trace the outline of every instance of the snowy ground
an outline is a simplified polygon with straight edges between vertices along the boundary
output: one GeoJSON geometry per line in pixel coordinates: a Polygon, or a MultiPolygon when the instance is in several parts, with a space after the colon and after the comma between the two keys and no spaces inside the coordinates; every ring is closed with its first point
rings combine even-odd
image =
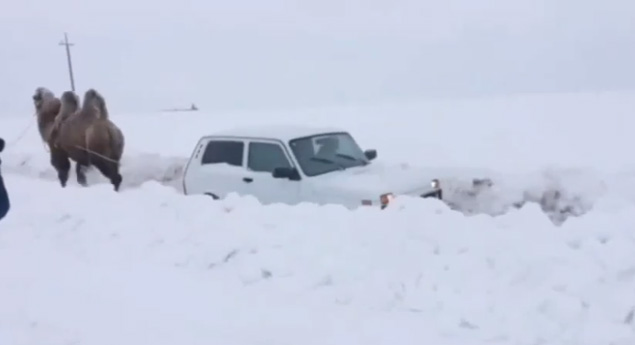
{"type": "Polygon", "coordinates": [[[276,114],[179,114],[111,115],[127,135],[124,177],[129,183],[121,193],[114,193],[108,184],[60,189],[47,162],[47,156],[34,127],[21,134],[34,117],[10,116],[0,119],[0,135],[8,141],[1,168],[12,197],[13,211],[0,224],[0,344],[16,345],[261,344],[471,344],[530,344],[623,345],[635,343],[635,179],[635,164],[623,150],[635,144],[630,132],[635,93],[593,95],[544,95],[503,99],[323,110],[276,114]],[[496,187],[472,200],[461,199],[491,213],[507,211],[496,217],[483,214],[467,217],[436,200],[401,198],[388,210],[362,209],[352,212],[336,206],[261,206],[251,198],[231,198],[218,202],[206,197],[186,196],[162,184],[178,185],[179,166],[187,157],[200,134],[241,123],[306,121],[348,127],[365,148],[378,148],[381,164],[404,164],[430,167],[460,185],[471,177],[493,177],[496,187]],[[528,193],[539,199],[546,190],[560,190],[568,201],[582,208],[585,213],[556,226],[536,203],[509,210],[502,206],[527,199],[528,193]]]}

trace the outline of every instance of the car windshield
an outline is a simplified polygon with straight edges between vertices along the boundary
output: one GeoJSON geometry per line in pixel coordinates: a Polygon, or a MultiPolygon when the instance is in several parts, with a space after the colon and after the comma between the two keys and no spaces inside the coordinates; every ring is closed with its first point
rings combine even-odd
{"type": "Polygon", "coordinates": [[[367,165],[369,162],[363,151],[349,133],[330,133],[294,139],[290,141],[289,144],[301,168],[306,176],[316,176],[338,170],[342,170],[363,165],[367,165]]]}

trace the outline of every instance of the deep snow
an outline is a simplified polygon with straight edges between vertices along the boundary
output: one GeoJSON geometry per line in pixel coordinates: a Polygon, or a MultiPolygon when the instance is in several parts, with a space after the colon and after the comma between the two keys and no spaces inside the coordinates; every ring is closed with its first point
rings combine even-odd
{"type": "Polygon", "coordinates": [[[251,198],[230,198],[219,203],[203,196],[187,197],[153,182],[115,194],[104,184],[85,189],[70,185],[63,193],[54,183],[8,174],[15,209],[2,225],[0,236],[0,339],[9,345],[116,344],[422,344],[605,344],[626,345],[635,342],[635,325],[629,316],[635,306],[635,263],[631,257],[635,246],[635,209],[632,203],[617,199],[604,200],[598,210],[554,228],[535,205],[495,218],[485,216],[465,217],[435,200],[401,200],[386,212],[367,208],[352,212],[338,206],[260,206],[251,198]]]}
{"type": "Polygon", "coordinates": [[[127,187],[117,194],[95,174],[91,188],[80,188],[74,183],[61,190],[47,162],[47,155],[34,126],[21,135],[33,117],[17,116],[0,118],[0,135],[8,140],[1,168],[12,197],[12,211],[0,224],[0,344],[18,345],[257,344],[503,344],[629,345],[635,343],[635,231],[635,189],[633,165],[623,151],[634,144],[627,125],[635,105],[633,94],[527,96],[513,99],[478,100],[364,108],[311,110],[300,114],[144,114],[111,114],[127,135],[124,171],[127,187]],[[486,213],[467,217],[438,200],[401,198],[384,212],[366,207],[353,212],[338,206],[261,206],[255,199],[232,197],[218,202],[204,196],[186,196],[162,183],[178,186],[178,170],[201,134],[242,123],[305,122],[314,117],[316,124],[349,127],[362,146],[378,148],[381,164],[430,167],[458,186],[454,200],[486,213]],[[585,214],[554,225],[537,204],[529,203],[519,209],[509,206],[527,199],[540,199],[546,191],[562,191],[565,205],[579,207],[585,214]],[[491,177],[494,188],[469,196],[471,177],[491,177]]]}

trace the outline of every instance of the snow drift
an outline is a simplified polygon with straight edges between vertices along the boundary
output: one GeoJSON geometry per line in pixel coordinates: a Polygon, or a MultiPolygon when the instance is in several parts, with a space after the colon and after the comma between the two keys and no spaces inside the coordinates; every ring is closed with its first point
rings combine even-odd
{"type": "Polygon", "coordinates": [[[13,345],[112,344],[304,344],[490,344],[604,344],[625,345],[635,343],[635,323],[633,319],[635,271],[632,254],[635,249],[635,205],[620,198],[600,199],[593,211],[555,228],[534,205],[494,218],[486,216],[464,217],[437,200],[403,198],[386,211],[364,208],[352,212],[338,206],[261,206],[252,198],[230,197],[219,202],[203,196],[186,197],[153,181],[115,194],[107,184],[85,189],[70,185],[62,194],[55,183],[6,174],[13,197],[14,210],[0,226],[0,342],[13,345]]]}
{"type": "MultiPolygon", "coordinates": [[[[404,163],[396,165],[397,170],[422,170],[422,176],[429,175],[438,176],[444,189],[444,200],[452,209],[467,215],[484,214],[497,216],[532,203],[538,204],[545,214],[556,224],[560,224],[571,216],[578,216],[588,212],[599,199],[608,192],[619,192],[635,199],[635,184],[628,181],[630,176],[605,176],[593,171],[576,169],[562,170],[554,169],[521,174],[503,173],[481,169],[427,167],[404,163]]],[[[146,182],[154,181],[183,193],[182,178],[189,157],[164,157],[159,154],[147,153],[129,153],[123,157],[121,170],[123,177],[122,190],[139,187],[146,182]]],[[[50,181],[57,181],[56,172],[47,161],[45,153],[26,155],[8,153],[3,161],[3,171],[50,181]]],[[[110,184],[95,168],[87,172],[88,185],[93,186],[110,184]]],[[[390,164],[374,161],[377,170],[386,168],[390,164]]],[[[76,185],[74,169],[70,173],[70,185],[76,185]]],[[[630,179],[635,182],[635,172],[630,179]]]]}
{"type": "MultiPolygon", "coordinates": [[[[146,182],[155,181],[178,190],[182,192],[182,181],[183,171],[188,161],[188,157],[165,157],[158,153],[128,153],[122,157],[121,166],[121,173],[123,177],[121,189],[136,188],[146,182]]],[[[47,160],[47,152],[42,149],[43,153],[23,154],[8,153],[3,160],[3,171],[27,177],[31,177],[51,181],[58,181],[57,173],[47,160]]],[[[111,183],[92,166],[86,173],[88,186],[111,183]]],[[[73,161],[73,168],[69,173],[69,184],[77,184],[73,161]]]]}
{"type": "Polygon", "coordinates": [[[95,172],[89,174],[90,189],[71,183],[65,190],[60,187],[35,130],[24,129],[28,118],[2,118],[0,135],[8,140],[1,167],[12,199],[12,210],[0,225],[0,345],[210,344],[338,344],[463,345],[467,344],[628,345],[635,343],[635,264],[631,258],[635,248],[635,166],[620,150],[633,143],[628,123],[635,105],[633,93],[578,95],[542,95],[512,99],[457,101],[410,105],[310,110],[302,113],[214,114],[112,114],[125,133],[127,145],[122,168],[125,186],[118,194],[95,172]],[[378,148],[379,163],[407,169],[424,168],[440,177],[447,201],[401,197],[383,211],[368,207],[352,211],[336,205],[262,206],[254,198],[231,196],[219,202],[205,196],[183,196],[179,190],[182,169],[199,135],[240,124],[287,123],[291,120],[347,127],[364,148],[378,148]]]}

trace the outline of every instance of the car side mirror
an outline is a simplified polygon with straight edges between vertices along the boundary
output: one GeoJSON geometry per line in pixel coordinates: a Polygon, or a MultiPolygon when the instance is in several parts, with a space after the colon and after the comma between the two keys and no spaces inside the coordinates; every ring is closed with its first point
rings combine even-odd
{"type": "Polygon", "coordinates": [[[272,175],[275,178],[279,179],[300,180],[300,176],[299,173],[296,168],[283,167],[274,168],[272,175]]]}
{"type": "Polygon", "coordinates": [[[377,158],[377,151],[374,149],[370,149],[365,151],[364,150],[364,154],[366,158],[370,161],[371,161],[377,158]]]}

